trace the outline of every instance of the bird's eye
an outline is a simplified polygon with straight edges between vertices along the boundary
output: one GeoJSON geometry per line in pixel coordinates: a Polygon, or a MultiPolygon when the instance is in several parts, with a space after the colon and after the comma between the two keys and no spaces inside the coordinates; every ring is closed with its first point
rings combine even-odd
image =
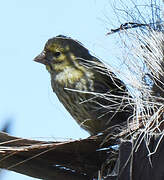
{"type": "Polygon", "coordinates": [[[54,55],[57,59],[61,54],[60,52],[55,52],[54,55]]]}

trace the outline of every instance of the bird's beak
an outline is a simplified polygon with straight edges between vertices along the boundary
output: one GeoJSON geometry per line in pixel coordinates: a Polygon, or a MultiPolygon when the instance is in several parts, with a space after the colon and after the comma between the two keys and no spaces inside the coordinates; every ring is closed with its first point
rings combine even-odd
{"type": "Polygon", "coordinates": [[[42,51],[38,56],[34,58],[34,61],[41,63],[46,65],[47,64],[46,59],[45,51],[42,51]]]}

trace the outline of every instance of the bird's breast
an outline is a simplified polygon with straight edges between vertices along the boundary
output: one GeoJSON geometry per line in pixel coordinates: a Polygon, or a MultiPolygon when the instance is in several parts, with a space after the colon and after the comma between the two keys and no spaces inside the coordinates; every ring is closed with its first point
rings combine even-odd
{"type": "Polygon", "coordinates": [[[91,74],[87,73],[87,74],[83,71],[76,68],[70,67],[68,67],[63,70],[64,71],[59,72],[53,76],[51,77],[54,84],[53,86],[60,86],[60,88],[69,88],[74,90],[85,91],[94,91],[93,87],[93,83],[94,75],[90,73],[91,74]]]}

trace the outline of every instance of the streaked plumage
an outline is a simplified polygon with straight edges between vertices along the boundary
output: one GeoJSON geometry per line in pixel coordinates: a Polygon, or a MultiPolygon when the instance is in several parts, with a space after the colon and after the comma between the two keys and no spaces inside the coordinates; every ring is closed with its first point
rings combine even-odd
{"type": "Polygon", "coordinates": [[[51,39],[47,42],[43,51],[40,55],[35,58],[35,61],[45,64],[47,69],[51,76],[51,82],[53,90],[56,94],[58,98],[79,125],[93,135],[99,133],[103,131],[107,128],[120,123],[125,122],[132,113],[130,106],[125,106],[129,103],[127,103],[128,92],[124,83],[117,78],[113,73],[106,68],[104,64],[95,57],[91,55],[85,47],[79,42],[64,36],[60,35],[51,39]]]}

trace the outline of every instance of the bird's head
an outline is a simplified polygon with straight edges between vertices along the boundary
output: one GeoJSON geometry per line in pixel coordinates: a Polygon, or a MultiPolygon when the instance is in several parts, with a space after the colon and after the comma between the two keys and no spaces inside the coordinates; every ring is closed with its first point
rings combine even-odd
{"type": "MultiPolygon", "coordinates": [[[[77,41],[62,35],[60,35],[48,40],[45,46],[43,51],[33,60],[35,61],[44,64],[51,75],[51,76],[55,81],[53,82],[57,83],[56,82],[65,87],[71,87],[71,88],[76,85],[80,80],[83,87],[87,82],[84,79],[85,75],[93,78],[93,74],[82,65],[81,62],[85,60],[92,60],[92,57],[88,51],[82,44],[77,41]]],[[[78,85],[78,89],[84,89],[82,87],[78,85]]]]}
{"type": "Polygon", "coordinates": [[[60,35],[48,40],[44,48],[44,50],[33,60],[35,61],[46,65],[47,70],[51,73],[54,72],[60,72],[69,67],[73,67],[73,63],[74,65],[79,57],[80,58],[88,59],[90,55],[89,54],[88,50],[77,41],[62,35],[60,35]]]}

